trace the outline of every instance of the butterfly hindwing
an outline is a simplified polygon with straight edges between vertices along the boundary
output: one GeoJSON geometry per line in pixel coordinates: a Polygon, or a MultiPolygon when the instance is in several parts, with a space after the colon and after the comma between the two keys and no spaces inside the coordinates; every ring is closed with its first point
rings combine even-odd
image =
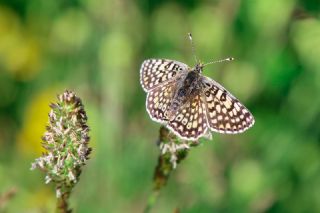
{"type": "Polygon", "coordinates": [[[180,136],[181,138],[191,140],[196,140],[200,137],[207,133],[208,127],[206,116],[205,106],[201,99],[201,95],[196,95],[195,97],[191,98],[189,102],[188,102],[178,110],[173,120],[168,122],[168,128],[172,130],[176,134],[180,136]]]}
{"type": "Polygon", "coordinates": [[[251,127],[254,123],[254,119],[252,115],[235,97],[219,84],[213,80],[207,77],[202,76],[203,90],[203,94],[202,96],[206,105],[206,112],[209,126],[211,130],[216,132],[233,134],[240,133],[251,127]]]}
{"type": "Polygon", "coordinates": [[[147,95],[146,106],[148,112],[151,118],[156,121],[162,123],[166,122],[168,120],[166,114],[167,111],[172,99],[174,91],[175,85],[172,81],[168,83],[164,84],[157,87],[149,91],[147,95]]]}

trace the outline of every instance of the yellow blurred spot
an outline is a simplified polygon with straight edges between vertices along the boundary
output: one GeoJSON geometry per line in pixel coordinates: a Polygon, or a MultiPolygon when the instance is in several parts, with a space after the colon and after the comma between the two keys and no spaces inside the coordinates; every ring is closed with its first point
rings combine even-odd
{"type": "Polygon", "coordinates": [[[49,104],[55,102],[56,102],[56,95],[58,94],[58,90],[54,89],[51,89],[41,92],[32,99],[30,103],[26,108],[24,116],[23,126],[17,137],[17,148],[22,154],[36,156],[34,157],[39,157],[44,150],[41,145],[41,138],[45,131],[45,127],[48,123],[49,117],[48,119],[48,114],[50,110],[49,104]]]}
{"type": "Polygon", "coordinates": [[[16,79],[23,80],[28,80],[34,77],[38,73],[40,65],[40,46],[38,40],[29,35],[27,28],[22,26],[18,17],[14,12],[4,7],[0,7],[0,63],[4,65],[5,70],[9,71],[16,79]]]}
{"type": "Polygon", "coordinates": [[[29,196],[27,196],[28,201],[26,201],[24,202],[29,204],[28,205],[26,208],[31,208],[31,209],[35,208],[40,209],[45,209],[49,211],[50,212],[54,210],[56,201],[56,197],[54,192],[46,185],[43,185],[42,183],[42,187],[38,190],[32,193],[29,192],[29,196]]]}

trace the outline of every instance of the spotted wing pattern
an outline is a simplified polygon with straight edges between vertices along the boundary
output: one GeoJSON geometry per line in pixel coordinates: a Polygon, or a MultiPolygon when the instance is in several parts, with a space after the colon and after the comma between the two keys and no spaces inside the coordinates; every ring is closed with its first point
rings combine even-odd
{"type": "Polygon", "coordinates": [[[216,132],[233,134],[240,133],[251,127],[254,123],[254,119],[251,113],[231,94],[224,88],[219,84],[213,80],[207,77],[202,77],[202,81],[204,88],[202,97],[204,100],[206,107],[207,120],[211,130],[216,132]]]}
{"type": "Polygon", "coordinates": [[[164,59],[149,59],[144,61],[141,67],[140,72],[140,82],[144,90],[147,92],[153,89],[162,84],[166,83],[171,80],[175,78],[179,72],[185,72],[190,68],[185,64],[177,61],[164,59]]]}
{"type": "Polygon", "coordinates": [[[168,120],[166,114],[168,108],[171,102],[173,96],[175,85],[172,81],[163,85],[157,87],[148,92],[147,96],[146,105],[147,110],[151,118],[156,121],[162,123],[166,122],[168,120]]]}
{"type": "Polygon", "coordinates": [[[195,140],[202,136],[206,134],[208,130],[208,126],[206,116],[206,112],[205,105],[201,99],[201,95],[197,95],[191,99],[189,103],[187,103],[182,107],[178,111],[174,119],[168,122],[168,128],[176,134],[182,138],[188,140],[195,140]]]}

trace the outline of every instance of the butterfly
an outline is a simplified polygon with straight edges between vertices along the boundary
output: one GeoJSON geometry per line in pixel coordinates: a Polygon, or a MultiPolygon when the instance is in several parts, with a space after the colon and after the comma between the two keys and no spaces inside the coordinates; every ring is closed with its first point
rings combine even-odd
{"type": "MultiPolygon", "coordinates": [[[[166,59],[148,59],[143,62],[140,69],[140,82],[142,87],[147,94],[146,103],[146,109],[151,119],[164,125],[179,137],[186,140],[196,140],[203,136],[209,136],[211,131],[229,134],[234,134],[243,132],[252,126],[255,121],[253,116],[243,104],[221,85],[212,79],[201,74],[206,65],[217,62],[234,60],[231,57],[223,60],[212,62],[205,64],[199,62],[192,68],[182,62],[166,59]]],[[[192,41],[191,33],[188,38],[192,41]]]]}

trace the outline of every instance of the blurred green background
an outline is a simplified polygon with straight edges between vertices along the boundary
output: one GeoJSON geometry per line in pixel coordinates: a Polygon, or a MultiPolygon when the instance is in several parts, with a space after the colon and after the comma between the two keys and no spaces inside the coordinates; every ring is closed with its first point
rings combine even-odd
{"type": "Polygon", "coordinates": [[[202,146],[192,149],[189,156],[175,170],[152,212],[172,212],[177,207],[184,212],[320,212],[320,20],[320,4],[318,0],[227,0],[223,1],[169,0],[146,1],[114,0],[0,0],[0,195],[16,189],[15,196],[0,206],[4,212],[52,212],[55,205],[54,186],[44,184],[44,173],[30,171],[31,162],[42,154],[41,138],[48,120],[49,103],[56,101],[56,95],[67,89],[73,90],[82,98],[89,120],[91,143],[94,150],[71,199],[71,207],[77,212],[141,212],[152,187],[151,181],[159,152],[155,142],[158,135],[159,125],[150,120],[145,109],[145,95],[139,83],[139,69],[143,60],[149,58],[170,58],[194,65],[190,44],[187,38],[187,32],[192,32],[198,57],[204,62],[232,56],[237,59],[233,62],[216,64],[206,67],[204,74],[220,82],[249,108],[256,118],[256,124],[249,131],[239,135],[228,135],[214,134],[212,141],[202,139],[202,146]]]}

